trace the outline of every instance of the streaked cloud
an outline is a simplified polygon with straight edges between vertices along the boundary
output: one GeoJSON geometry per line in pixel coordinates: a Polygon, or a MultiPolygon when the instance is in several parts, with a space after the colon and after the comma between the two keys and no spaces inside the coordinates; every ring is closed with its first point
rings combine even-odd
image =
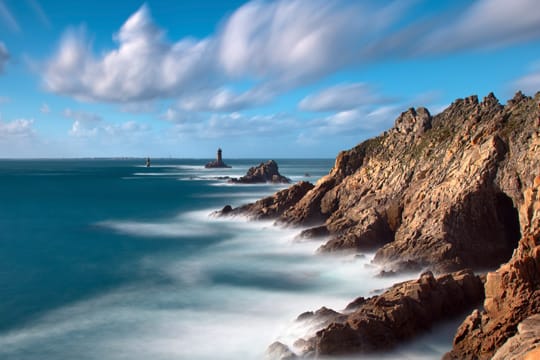
{"type": "MultiPolygon", "coordinates": [[[[275,1],[250,1],[233,12],[213,35],[203,39],[185,38],[172,42],[165,37],[165,32],[152,19],[148,6],[144,5],[125,22],[114,37],[117,45],[114,49],[96,54],[84,29],[71,29],[65,33],[57,50],[44,66],[43,81],[47,90],[87,101],[130,103],[167,98],[177,99],[179,108],[188,111],[236,111],[268,103],[274,98],[292,89],[312,83],[343,70],[365,66],[376,61],[410,57],[422,57],[444,53],[499,47],[540,38],[540,12],[530,10],[535,8],[535,0],[479,0],[456,10],[460,16],[448,17],[441,13],[432,14],[427,18],[418,19],[407,15],[415,8],[423,5],[417,1],[353,2],[342,0],[279,0],[275,1]],[[234,86],[246,82],[250,84],[249,88],[234,86]]],[[[348,89],[345,85],[304,99],[299,108],[312,111],[342,111],[351,109],[358,102],[367,101],[369,94],[361,84],[351,84],[348,89]],[[344,95],[341,100],[336,97],[338,92],[344,95]],[[355,92],[361,96],[354,100],[355,92]]],[[[377,102],[383,99],[370,98],[377,102]]]]}
{"type": "Polygon", "coordinates": [[[540,62],[532,66],[529,72],[512,83],[512,87],[514,91],[520,90],[527,94],[532,95],[536,94],[536,92],[540,91],[540,62]]]}
{"type": "Polygon", "coordinates": [[[219,89],[202,92],[182,97],[179,101],[179,107],[188,111],[207,111],[230,112],[252,107],[263,104],[271,100],[276,95],[261,88],[257,88],[241,93],[235,93],[225,88],[219,88],[219,89]]]}
{"type": "Polygon", "coordinates": [[[452,19],[443,19],[442,24],[429,31],[421,43],[420,50],[427,53],[436,53],[457,51],[469,49],[487,49],[500,47],[540,38],[540,11],[536,11],[539,2],[535,0],[479,0],[473,2],[457,16],[452,19]]]}
{"type": "Polygon", "coordinates": [[[20,32],[20,28],[18,23],[17,21],[3,0],[0,0],[0,18],[4,21],[0,22],[0,24],[4,24],[10,31],[15,32],[20,32]]]}
{"type": "Polygon", "coordinates": [[[0,74],[3,73],[5,66],[7,63],[10,57],[8,50],[4,43],[0,42],[0,74]]]}
{"type": "Polygon", "coordinates": [[[178,121],[171,131],[182,136],[188,136],[192,138],[209,139],[225,138],[229,139],[242,137],[255,139],[265,137],[277,136],[282,137],[287,137],[291,130],[298,129],[303,125],[291,115],[283,114],[257,115],[248,115],[236,112],[224,114],[213,114],[205,119],[199,118],[199,121],[178,121]]]}
{"type": "Polygon", "coordinates": [[[341,111],[354,109],[363,105],[367,105],[382,104],[391,100],[380,95],[371,87],[364,83],[353,83],[351,84],[339,84],[323,90],[318,93],[306,96],[299,104],[299,109],[307,111],[341,111]]]}
{"type": "Polygon", "coordinates": [[[40,4],[37,0],[27,0],[27,3],[31,9],[32,9],[36,16],[45,27],[49,29],[52,27],[51,23],[48,16],[40,4]]]}
{"type": "Polygon", "coordinates": [[[280,86],[308,82],[341,68],[363,60],[360,56],[364,48],[369,47],[393,26],[402,14],[405,2],[392,2],[388,5],[380,5],[380,3],[335,1],[309,0],[267,2],[253,1],[239,8],[227,21],[222,32],[219,36],[219,59],[226,72],[232,76],[243,76],[248,75],[258,79],[265,79],[280,86]]]}

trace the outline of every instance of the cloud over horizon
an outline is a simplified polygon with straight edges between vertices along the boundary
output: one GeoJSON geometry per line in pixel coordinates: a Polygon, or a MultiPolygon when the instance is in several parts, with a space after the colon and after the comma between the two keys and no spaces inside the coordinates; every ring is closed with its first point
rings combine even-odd
{"type": "Polygon", "coordinates": [[[0,41],[0,73],[1,75],[4,71],[4,69],[10,57],[9,53],[4,43],[0,41]]]}
{"type": "Polygon", "coordinates": [[[368,105],[383,104],[389,102],[391,99],[383,97],[375,92],[368,84],[362,83],[351,83],[349,84],[339,84],[325,89],[315,94],[308,95],[299,102],[299,109],[307,111],[340,111],[351,110],[363,105],[368,105]]]}

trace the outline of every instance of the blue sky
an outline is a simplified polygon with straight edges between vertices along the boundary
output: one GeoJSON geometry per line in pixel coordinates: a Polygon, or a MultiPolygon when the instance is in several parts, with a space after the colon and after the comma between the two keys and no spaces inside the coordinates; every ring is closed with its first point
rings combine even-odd
{"type": "Polygon", "coordinates": [[[457,98],[478,94],[481,98],[492,91],[503,103],[519,89],[531,96],[540,90],[540,16],[536,0],[423,1],[419,0],[375,1],[282,0],[278,1],[110,1],[0,0],[0,158],[120,156],[210,158],[219,145],[227,158],[329,157],[389,128],[400,113],[410,107],[424,106],[435,114],[457,98]]]}

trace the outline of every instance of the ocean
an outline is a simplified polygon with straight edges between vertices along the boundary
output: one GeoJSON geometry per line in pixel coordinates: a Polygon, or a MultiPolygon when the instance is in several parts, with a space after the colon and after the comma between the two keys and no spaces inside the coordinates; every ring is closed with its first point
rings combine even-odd
{"type": "MultiPolygon", "coordinates": [[[[231,169],[203,169],[204,159],[156,159],[148,169],[142,159],[72,159],[66,160],[0,160],[0,359],[263,359],[267,346],[277,340],[290,345],[308,331],[294,321],[300,313],[326,306],[340,310],[358,296],[370,296],[390,285],[417,276],[412,274],[389,278],[375,277],[379,269],[370,263],[372,253],[360,258],[350,255],[320,255],[315,252],[322,242],[297,240],[298,229],[285,229],[270,222],[250,222],[243,218],[216,218],[209,215],[227,204],[235,206],[256,200],[281,189],[283,185],[231,185],[216,177],[243,175],[249,167],[258,164],[261,160],[226,160],[231,169]]],[[[388,358],[437,359],[451,347],[452,337],[459,320],[438,326],[429,334],[389,354],[388,358]]],[[[331,159],[277,160],[281,173],[294,181],[305,180],[314,182],[329,171],[333,164],[331,159]]]]}

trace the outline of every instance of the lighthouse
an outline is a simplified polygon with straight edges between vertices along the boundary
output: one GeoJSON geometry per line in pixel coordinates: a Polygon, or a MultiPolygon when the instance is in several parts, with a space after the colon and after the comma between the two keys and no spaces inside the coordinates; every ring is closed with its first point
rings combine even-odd
{"type": "Polygon", "coordinates": [[[222,157],[222,149],[220,148],[218,148],[217,153],[217,160],[216,158],[217,164],[223,164],[222,157]]]}
{"type": "Polygon", "coordinates": [[[218,148],[216,158],[217,159],[213,161],[206,164],[205,167],[206,168],[231,168],[223,162],[222,155],[222,149],[220,148],[218,148]]]}

